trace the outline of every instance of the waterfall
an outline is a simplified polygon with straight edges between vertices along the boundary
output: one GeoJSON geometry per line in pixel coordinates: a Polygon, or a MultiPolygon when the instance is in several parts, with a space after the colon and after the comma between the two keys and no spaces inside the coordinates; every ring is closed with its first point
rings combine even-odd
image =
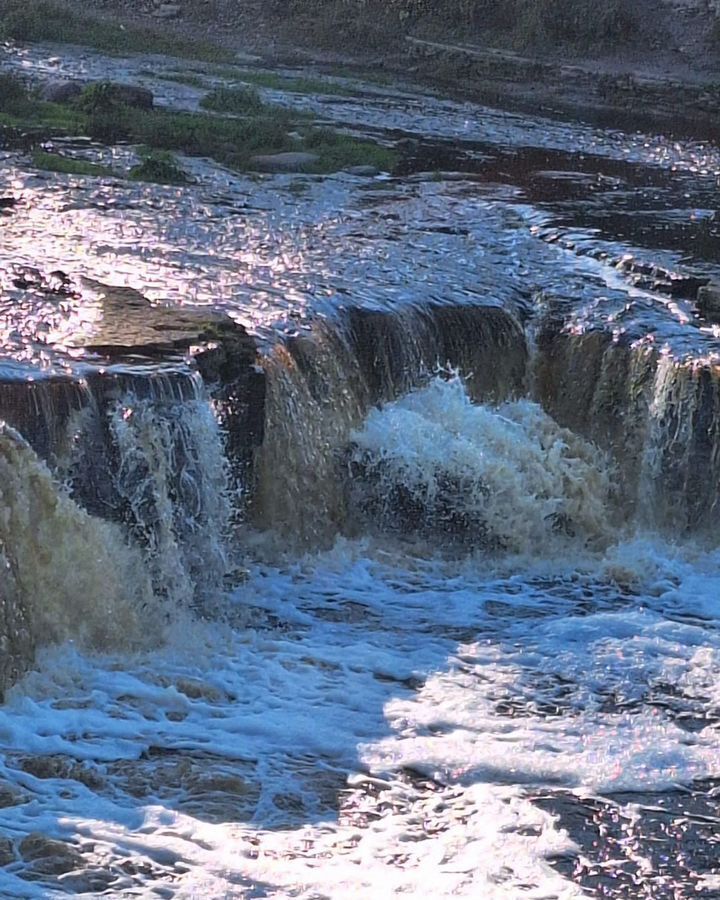
{"type": "Polygon", "coordinates": [[[0,526],[0,639],[4,648],[0,687],[9,683],[30,663],[36,644],[70,638],[96,648],[156,639],[175,609],[210,611],[239,547],[235,526],[244,519],[275,534],[284,545],[303,550],[330,546],[338,535],[355,535],[368,528],[415,532],[492,552],[541,552],[569,538],[593,548],[605,545],[615,515],[653,527],[692,529],[712,527],[717,522],[720,475],[720,383],[712,361],[680,361],[644,342],[618,338],[606,331],[583,331],[546,316],[529,337],[515,315],[497,306],[447,306],[437,304],[393,310],[345,309],[268,348],[256,371],[252,346],[217,341],[196,366],[161,363],[33,382],[7,381],[0,386],[1,445],[0,526]]]}
{"type": "Polygon", "coordinates": [[[71,499],[58,485],[49,469],[15,430],[5,425],[0,431],[0,542],[4,572],[2,597],[5,615],[3,641],[15,661],[11,667],[18,672],[28,664],[34,644],[71,639],[94,647],[131,646],[151,639],[158,625],[153,616],[152,590],[139,549],[128,544],[119,525],[91,516],[71,499]]]}
{"type": "Polygon", "coordinates": [[[720,384],[716,361],[711,357],[696,358],[678,357],[643,340],[616,339],[609,331],[581,331],[550,321],[540,327],[535,361],[534,396],[559,423],[610,452],[617,465],[618,496],[626,514],[644,527],[672,531],[704,531],[716,527],[720,513],[720,384]]]}
{"type": "Polygon", "coordinates": [[[473,398],[499,402],[523,392],[526,373],[527,347],[522,329],[513,315],[495,306],[449,308],[436,306],[406,308],[398,312],[353,310],[338,321],[319,323],[309,335],[291,339],[265,357],[267,388],[264,439],[258,461],[254,520],[264,527],[272,527],[286,539],[302,547],[328,546],[336,535],[352,527],[347,508],[347,450],[351,435],[374,405],[395,399],[412,388],[428,381],[440,367],[462,370],[473,398]]]}
{"type": "Polygon", "coordinates": [[[230,519],[229,473],[222,440],[212,406],[203,395],[204,389],[199,377],[194,380],[196,395],[180,403],[156,398],[141,399],[131,393],[118,400],[109,412],[110,430],[118,456],[118,465],[111,477],[117,496],[125,504],[124,524],[133,540],[143,548],[156,592],[172,598],[175,603],[186,606],[209,599],[217,591],[228,568],[226,541],[230,519]]]}
{"type": "Polygon", "coordinates": [[[53,410],[53,390],[44,396],[39,427],[29,430],[47,454],[46,462],[12,426],[4,424],[0,433],[0,564],[5,572],[0,597],[0,640],[4,646],[1,689],[26,668],[37,645],[71,639],[90,648],[130,647],[160,640],[164,623],[179,609],[199,608],[219,595],[227,569],[232,485],[222,431],[211,399],[199,374],[155,373],[152,378],[126,377],[92,391],[87,384],[76,385],[72,403],[53,410]]]}

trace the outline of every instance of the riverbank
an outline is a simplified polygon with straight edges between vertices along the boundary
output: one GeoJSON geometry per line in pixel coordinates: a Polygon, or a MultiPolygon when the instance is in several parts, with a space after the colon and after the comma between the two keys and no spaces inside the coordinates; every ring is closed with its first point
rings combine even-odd
{"type": "MultiPolygon", "coordinates": [[[[708,4],[642,0],[632,4],[632,14],[607,34],[599,23],[587,27],[580,35],[572,30],[514,29],[476,26],[460,28],[432,17],[355,14],[345,3],[341,11],[330,3],[308,10],[307,4],[278,5],[218,0],[206,4],[188,0],[176,4],[129,0],[121,5],[100,0],[95,11],[103,20],[139,29],[161,30],[165,41],[173,35],[184,48],[195,46],[206,55],[209,46],[255,58],[264,65],[310,64],[325,72],[373,73],[375,77],[402,78],[440,89],[450,96],[521,111],[538,111],[546,115],[578,117],[594,124],[626,130],[661,129],[673,136],[717,140],[720,109],[720,43],[716,16],[708,4]]],[[[67,5],[85,15],[87,7],[72,0],[67,5]]]]}

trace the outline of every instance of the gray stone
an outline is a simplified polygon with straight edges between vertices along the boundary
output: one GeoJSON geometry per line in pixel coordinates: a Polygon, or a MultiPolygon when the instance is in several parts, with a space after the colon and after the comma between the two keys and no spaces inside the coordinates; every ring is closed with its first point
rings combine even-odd
{"type": "Polygon", "coordinates": [[[33,874],[56,875],[71,871],[79,866],[82,862],[82,855],[70,844],[50,838],[40,833],[31,833],[22,840],[19,846],[21,857],[27,862],[33,862],[33,874]]]}
{"type": "Polygon", "coordinates": [[[290,172],[303,171],[317,164],[320,158],[317,154],[306,152],[292,152],[292,151],[268,155],[259,155],[251,158],[250,163],[259,170],[267,172],[290,172]]]}
{"type": "Polygon", "coordinates": [[[0,783],[0,809],[2,809],[18,805],[25,802],[26,798],[17,789],[10,785],[5,783],[0,783]]]}
{"type": "Polygon", "coordinates": [[[42,99],[48,102],[59,103],[68,103],[80,96],[83,90],[83,84],[77,81],[70,81],[62,79],[53,79],[44,83],[41,88],[41,95],[42,99]]]}
{"type": "Polygon", "coordinates": [[[704,317],[713,322],[720,322],[720,283],[711,283],[699,288],[697,295],[697,306],[699,311],[704,317]]]}
{"type": "Polygon", "coordinates": [[[369,165],[356,165],[348,167],[344,170],[347,174],[364,177],[373,177],[378,175],[379,171],[376,167],[369,165]]]}
{"type": "Polygon", "coordinates": [[[0,867],[4,867],[16,861],[16,857],[13,842],[7,838],[0,838],[0,867]]]}

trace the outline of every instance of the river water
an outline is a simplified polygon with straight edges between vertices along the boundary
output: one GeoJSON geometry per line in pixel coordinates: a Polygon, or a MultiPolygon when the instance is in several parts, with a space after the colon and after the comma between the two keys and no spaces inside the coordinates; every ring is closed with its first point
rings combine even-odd
{"type": "MultiPolygon", "coordinates": [[[[711,528],[691,530],[674,503],[642,502],[664,488],[655,457],[693,437],[663,414],[674,365],[710,365],[718,354],[718,328],[697,316],[688,283],[718,274],[717,193],[720,153],[712,146],[494,111],[416,91],[352,82],[358,93],[338,98],[267,90],[268,97],[406,148],[399,175],[240,177],[206,161],[186,160],[198,183],[182,189],[37,173],[16,150],[3,153],[0,187],[17,202],[0,224],[0,308],[5,370],[39,379],[57,373],[82,377],[87,361],[75,341],[104,317],[96,282],[134,287],[158,305],[190,303],[224,311],[259,338],[270,387],[259,491],[265,507],[239,522],[216,405],[199,384],[172,398],[120,396],[107,417],[120,463],[107,475],[134,514],[130,533],[83,510],[71,488],[79,460],[49,469],[11,428],[0,433],[0,534],[9,584],[18,571],[41,643],[32,669],[8,692],[0,709],[0,897],[322,898],[411,896],[433,898],[720,897],[720,660],[719,553],[711,528]],[[502,308],[525,324],[530,354],[522,392],[509,383],[483,399],[471,387],[482,372],[432,371],[377,403],[356,400],[369,371],[341,356],[283,369],[282,341],[341,331],[342,314],[358,308],[395,317],[407,346],[421,340],[406,312],[427,306],[502,308]],[[663,362],[652,378],[649,428],[636,466],[553,421],[533,323],[548,308],[561,312],[571,336],[603,330],[617,342],[658,349],[663,362]],[[42,285],[59,270],[75,285],[61,305],[42,285]],[[196,597],[212,583],[226,585],[199,608],[196,597]],[[26,290],[30,270],[39,270],[38,289],[26,290]]],[[[8,50],[5,63],[34,71],[113,75],[150,84],[165,103],[193,108],[203,92],[154,77],[178,64],[164,60],[107,60],[84,51],[8,50]]],[[[133,151],[74,144],[75,151],[126,165],[133,151]]],[[[477,365],[500,369],[504,350],[477,365]]]]}

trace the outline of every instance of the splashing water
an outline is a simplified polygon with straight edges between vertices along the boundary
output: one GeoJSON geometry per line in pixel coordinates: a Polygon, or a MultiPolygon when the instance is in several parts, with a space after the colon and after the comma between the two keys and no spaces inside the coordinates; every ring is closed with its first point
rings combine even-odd
{"type": "Polygon", "coordinates": [[[561,428],[536,404],[527,400],[510,401],[496,407],[472,404],[461,377],[436,379],[426,387],[369,414],[364,426],[353,433],[350,466],[359,480],[352,491],[357,505],[378,515],[380,521],[406,530],[419,520],[439,541],[446,531],[459,531],[479,546],[533,554],[548,552],[561,536],[576,536],[590,545],[605,545],[610,537],[610,478],[606,459],[594,447],[566,429],[561,428]]]}
{"type": "MultiPolygon", "coordinates": [[[[653,790],[719,776],[717,736],[710,721],[687,731],[683,723],[716,704],[720,648],[709,622],[717,622],[715,556],[634,537],[612,547],[610,476],[605,457],[526,400],[473,405],[460,378],[440,379],[371,413],[352,434],[351,456],[364,465],[362,483],[386,499],[397,483],[426,505],[498,536],[493,554],[436,554],[428,540],[412,546],[389,535],[336,540],[333,550],[306,557],[276,552],[271,563],[251,563],[248,581],[233,594],[240,628],[220,621],[177,619],[166,624],[162,645],[101,655],[67,643],[41,653],[36,670],[11,690],[0,717],[5,748],[0,785],[8,794],[0,825],[11,838],[12,864],[0,874],[0,892],[27,897],[161,891],[178,898],[235,896],[381,896],[529,898],[582,896],[547,860],[579,853],[577,845],[534,800],[563,790],[580,800],[586,791],[653,790]]],[[[190,399],[181,407],[125,396],[111,409],[110,428],[120,452],[115,476],[139,543],[121,577],[144,568],[180,586],[218,535],[184,532],[185,516],[210,517],[223,483],[222,442],[207,402],[190,399]],[[180,546],[181,535],[197,550],[188,558],[180,546]]],[[[5,495],[20,526],[14,498],[41,495],[42,536],[53,553],[49,530],[70,521],[123,544],[119,525],[96,522],[58,494],[49,472],[19,438],[9,439],[5,495]]],[[[74,582],[66,588],[97,596],[97,586],[74,582]]],[[[70,554],[69,563],[81,573],[83,560],[70,554]]],[[[111,559],[97,557],[109,580],[111,559]]]]}
{"type": "Polygon", "coordinates": [[[153,396],[140,399],[130,392],[104,409],[92,402],[68,419],[67,451],[58,455],[56,475],[15,430],[4,424],[0,433],[0,561],[4,573],[0,602],[0,636],[4,650],[0,687],[12,682],[32,661],[34,647],[71,640],[88,649],[130,648],[160,641],[168,620],[218,598],[228,566],[227,541],[231,509],[228,466],[222,435],[201,381],[193,376],[191,398],[159,388],[153,396]],[[89,496],[98,510],[112,513],[112,521],[87,512],[78,501],[89,496]],[[87,468],[90,453],[94,467],[105,466],[100,474],[87,468]]]}

